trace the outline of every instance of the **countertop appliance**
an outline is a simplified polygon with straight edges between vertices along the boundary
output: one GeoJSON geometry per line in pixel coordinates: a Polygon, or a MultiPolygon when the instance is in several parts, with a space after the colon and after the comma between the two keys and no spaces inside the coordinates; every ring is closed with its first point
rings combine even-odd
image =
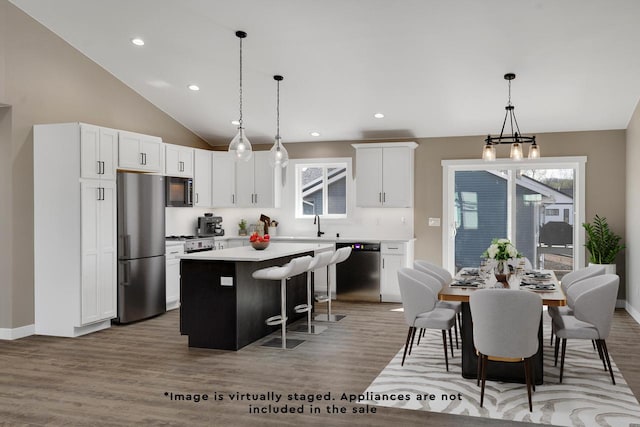
{"type": "Polygon", "coordinates": [[[117,177],[118,279],[117,295],[118,303],[116,323],[127,323],[151,317],[165,312],[166,308],[165,223],[165,176],[118,172],[117,177]]]}
{"type": "Polygon", "coordinates": [[[197,232],[198,236],[224,236],[224,230],[221,225],[223,221],[222,217],[214,215],[210,213],[205,213],[204,216],[198,217],[197,232]]]}
{"type": "Polygon", "coordinates": [[[380,242],[336,242],[336,249],[344,247],[351,247],[352,251],[350,257],[343,262],[336,265],[336,300],[354,301],[380,302],[380,242]]]}
{"type": "Polygon", "coordinates": [[[193,207],[193,181],[191,178],[175,177],[166,177],[165,187],[166,207],[193,207]]]}
{"type": "Polygon", "coordinates": [[[183,242],[184,252],[187,253],[191,253],[204,251],[215,250],[215,241],[213,237],[186,236],[167,236],[165,241],[170,241],[183,242]]]}

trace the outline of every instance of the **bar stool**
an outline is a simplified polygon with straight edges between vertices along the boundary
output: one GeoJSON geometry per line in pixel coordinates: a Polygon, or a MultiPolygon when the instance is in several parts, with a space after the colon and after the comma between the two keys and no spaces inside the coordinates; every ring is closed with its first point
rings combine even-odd
{"type": "Polygon", "coordinates": [[[309,265],[312,260],[312,256],[304,256],[293,259],[288,263],[280,267],[274,266],[254,271],[252,277],[256,279],[269,280],[280,280],[281,288],[280,314],[266,319],[265,323],[270,326],[281,325],[281,339],[276,339],[272,340],[262,345],[269,346],[275,346],[281,341],[281,349],[293,348],[302,343],[304,340],[291,340],[287,344],[286,335],[286,325],[287,319],[286,312],[287,308],[286,299],[286,281],[290,278],[303,273],[307,270],[309,265]]]}
{"type": "Polygon", "coordinates": [[[345,317],[345,315],[331,315],[331,276],[330,271],[331,267],[348,259],[351,254],[352,248],[350,247],[344,247],[335,251],[332,258],[327,266],[327,293],[326,298],[318,299],[318,302],[327,302],[327,315],[322,314],[315,317],[315,321],[324,321],[333,322],[338,321],[345,317]]]}
{"type": "Polygon", "coordinates": [[[313,308],[312,279],[312,274],[314,270],[327,267],[331,261],[335,253],[331,251],[326,251],[315,255],[310,263],[306,272],[307,274],[307,303],[294,306],[294,311],[297,313],[307,313],[307,326],[301,325],[290,328],[290,331],[302,332],[306,331],[310,334],[319,334],[328,328],[324,326],[312,325],[312,321],[311,317],[313,308]]]}

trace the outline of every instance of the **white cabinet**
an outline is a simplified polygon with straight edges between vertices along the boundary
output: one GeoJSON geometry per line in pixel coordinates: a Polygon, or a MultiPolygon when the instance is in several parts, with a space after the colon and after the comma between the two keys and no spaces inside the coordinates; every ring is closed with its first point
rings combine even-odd
{"type": "Polygon", "coordinates": [[[124,131],[119,131],[119,138],[118,161],[118,167],[122,169],[133,170],[137,171],[162,173],[164,170],[164,150],[161,138],[147,135],[124,131]]]}
{"type": "Polygon", "coordinates": [[[253,153],[252,157],[248,162],[236,161],[236,184],[237,206],[242,207],[269,208],[279,207],[279,199],[280,183],[275,180],[281,176],[275,173],[275,169],[270,166],[268,159],[269,151],[258,151],[253,153]]]}
{"type": "Polygon", "coordinates": [[[193,173],[194,181],[194,206],[199,207],[212,207],[212,152],[207,150],[195,149],[194,152],[194,169],[193,173]]]}
{"type": "Polygon", "coordinates": [[[193,178],[194,174],[194,149],[190,147],[186,147],[172,144],[164,144],[165,150],[165,174],[168,176],[186,177],[193,178]]]}
{"type": "Polygon", "coordinates": [[[397,273],[400,268],[412,266],[413,261],[413,241],[408,242],[385,242],[381,244],[380,284],[381,302],[401,302],[400,290],[399,289],[397,273]]]}
{"type": "Polygon", "coordinates": [[[96,126],[84,124],[80,124],[80,144],[81,158],[80,173],[82,178],[104,179],[116,180],[116,172],[118,141],[118,131],[113,129],[104,128],[96,126]]]}
{"type": "Polygon", "coordinates": [[[360,207],[411,207],[413,203],[414,153],[417,143],[405,143],[359,144],[352,144],[356,151],[356,205],[360,207]]]}
{"type": "Polygon", "coordinates": [[[182,242],[175,244],[177,242],[171,242],[171,244],[167,244],[165,253],[166,267],[166,311],[178,308],[180,304],[180,255],[184,254],[184,246],[182,242]]]}
{"type": "Polygon", "coordinates": [[[116,293],[116,266],[117,261],[116,228],[117,221],[116,206],[116,182],[104,180],[83,180],[80,185],[81,189],[81,270],[82,274],[81,285],[81,301],[80,318],[77,326],[84,326],[98,321],[115,317],[117,308],[116,293]]]}
{"type": "Polygon", "coordinates": [[[216,208],[231,207],[236,207],[236,176],[235,172],[236,168],[234,158],[227,152],[212,151],[212,184],[211,188],[212,196],[211,206],[216,208]]]}
{"type": "Polygon", "coordinates": [[[34,143],[34,304],[35,334],[73,337],[110,327],[110,319],[116,316],[117,255],[116,234],[117,230],[116,189],[114,166],[107,166],[109,162],[113,163],[112,151],[115,135],[111,130],[77,123],[34,125],[33,137],[34,143]],[[96,166],[99,160],[105,165],[96,166]]]}

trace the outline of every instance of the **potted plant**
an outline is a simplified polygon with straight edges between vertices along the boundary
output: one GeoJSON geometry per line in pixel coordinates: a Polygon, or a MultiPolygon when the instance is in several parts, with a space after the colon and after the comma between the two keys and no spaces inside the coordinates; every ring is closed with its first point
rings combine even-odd
{"type": "Polygon", "coordinates": [[[245,219],[241,219],[237,226],[239,227],[238,234],[240,236],[246,236],[247,234],[247,223],[245,219]]]}
{"type": "Polygon", "coordinates": [[[600,217],[596,215],[592,223],[584,223],[582,224],[587,234],[587,240],[585,246],[590,254],[590,265],[595,264],[604,265],[606,273],[612,274],[616,274],[616,268],[615,259],[618,253],[626,247],[620,243],[622,237],[611,231],[605,217],[600,217]]]}

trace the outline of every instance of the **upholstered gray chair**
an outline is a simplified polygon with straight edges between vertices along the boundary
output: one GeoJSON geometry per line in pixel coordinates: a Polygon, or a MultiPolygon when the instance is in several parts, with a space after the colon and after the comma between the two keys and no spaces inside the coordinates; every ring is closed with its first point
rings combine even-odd
{"type": "Polygon", "coordinates": [[[473,324],[473,338],[475,347],[478,353],[481,383],[481,393],[480,406],[483,407],[487,362],[491,360],[498,360],[504,362],[524,362],[524,367],[530,412],[532,409],[531,391],[532,381],[532,364],[529,360],[538,352],[538,331],[542,310],[542,299],[538,294],[531,292],[502,289],[480,289],[473,292],[470,296],[469,301],[473,324]]]}
{"type": "Polygon", "coordinates": [[[562,382],[567,339],[588,339],[595,342],[599,356],[602,361],[605,372],[608,368],[614,386],[615,380],[611,367],[610,359],[605,341],[610,332],[619,284],[619,276],[610,274],[605,274],[582,280],[575,284],[569,289],[569,293],[576,292],[577,296],[573,304],[574,315],[563,315],[553,319],[554,327],[556,334],[556,346],[555,359],[557,364],[557,352],[559,339],[562,340],[561,363],[559,381],[562,382]]]}
{"type": "Polygon", "coordinates": [[[439,289],[440,285],[435,278],[425,273],[409,268],[401,268],[398,272],[398,278],[405,319],[409,327],[402,362],[402,367],[409,349],[409,355],[417,328],[432,329],[438,329],[442,331],[442,337],[446,368],[448,372],[448,357],[446,343],[446,331],[449,331],[449,340],[453,357],[453,347],[451,335],[451,329],[455,323],[455,311],[450,309],[437,307],[437,293],[434,289],[439,289]]]}
{"type": "MultiPolygon", "coordinates": [[[[573,271],[567,274],[562,278],[561,287],[567,298],[567,305],[559,307],[549,306],[547,311],[552,318],[557,318],[562,315],[569,315],[573,314],[573,305],[575,298],[579,293],[575,291],[569,293],[569,289],[575,284],[582,280],[601,275],[605,273],[605,268],[600,265],[593,265],[588,267],[573,271]]],[[[554,331],[552,325],[550,344],[553,344],[554,331]]]]}
{"type": "MultiPolygon", "coordinates": [[[[452,276],[449,271],[437,265],[424,260],[414,260],[414,268],[419,271],[426,273],[436,278],[441,285],[441,288],[451,283],[452,279],[452,276]]],[[[458,329],[462,329],[461,308],[461,303],[456,301],[438,301],[437,306],[441,308],[448,308],[454,310],[456,313],[457,322],[454,327],[456,342],[456,348],[459,348],[458,339],[458,329]]],[[[419,345],[420,337],[419,335],[418,343],[419,345]]]]}

